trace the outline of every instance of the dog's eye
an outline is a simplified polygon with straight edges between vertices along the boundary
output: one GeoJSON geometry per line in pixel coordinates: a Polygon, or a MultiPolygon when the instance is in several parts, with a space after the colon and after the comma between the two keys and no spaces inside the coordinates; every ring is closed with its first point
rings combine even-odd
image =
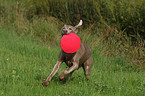
{"type": "Polygon", "coordinates": [[[72,30],[70,27],[69,30],[72,30]]]}

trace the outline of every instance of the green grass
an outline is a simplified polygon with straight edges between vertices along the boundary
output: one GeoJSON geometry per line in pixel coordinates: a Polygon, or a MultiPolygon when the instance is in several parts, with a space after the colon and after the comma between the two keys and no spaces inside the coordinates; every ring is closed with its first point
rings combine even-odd
{"type": "Polygon", "coordinates": [[[37,40],[33,40],[29,37],[19,37],[14,34],[14,32],[6,30],[0,30],[0,95],[3,96],[40,96],[143,96],[145,93],[145,73],[140,71],[135,71],[129,70],[126,65],[127,62],[125,58],[117,57],[110,58],[104,57],[100,54],[101,49],[99,47],[93,48],[93,61],[94,59],[91,76],[89,81],[86,81],[82,68],[80,71],[75,71],[70,81],[66,84],[63,82],[59,82],[58,79],[59,74],[66,69],[66,65],[63,63],[61,67],[50,83],[47,87],[42,87],[41,84],[47,77],[51,72],[56,61],[61,47],[55,47],[39,43],[37,40]]]}

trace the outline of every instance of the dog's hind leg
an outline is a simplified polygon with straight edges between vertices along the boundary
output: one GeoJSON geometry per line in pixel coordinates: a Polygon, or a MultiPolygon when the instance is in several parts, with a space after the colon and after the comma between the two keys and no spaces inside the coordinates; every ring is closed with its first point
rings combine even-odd
{"type": "Polygon", "coordinates": [[[90,76],[91,72],[91,71],[93,60],[91,55],[86,62],[85,62],[83,67],[86,78],[88,80],[90,76]]]}

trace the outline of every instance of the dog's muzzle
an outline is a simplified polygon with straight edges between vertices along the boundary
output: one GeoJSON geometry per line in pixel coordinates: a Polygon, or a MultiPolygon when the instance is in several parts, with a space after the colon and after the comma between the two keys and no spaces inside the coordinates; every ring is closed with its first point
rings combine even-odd
{"type": "Polygon", "coordinates": [[[66,29],[65,28],[62,32],[63,34],[67,34],[68,30],[66,29]]]}

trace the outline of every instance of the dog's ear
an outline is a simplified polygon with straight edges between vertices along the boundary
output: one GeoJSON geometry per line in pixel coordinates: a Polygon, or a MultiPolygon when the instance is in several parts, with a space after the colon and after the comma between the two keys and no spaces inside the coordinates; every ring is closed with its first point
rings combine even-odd
{"type": "Polygon", "coordinates": [[[66,23],[62,28],[61,30],[61,32],[63,28],[66,27],[66,23]]]}
{"type": "Polygon", "coordinates": [[[78,28],[74,28],[76,29],[72,31],[76,34],[78,32],[78,28]]]}
{"type": "Polygon", "coordinates": [[[67,25],[65,24],[61,29],[60,31],[63,36],[62,31],[63,33],[63,28],[67,25]]]}
{"type": "Polygon", "coordinates": [[[75,26],[73,31],[75,32],[73,33],[77,33],[78,31],[78,27],[82,25],[83,21],[81,19],[79,23],[79,24],[75,26]]]}
{"type": "Polygon", "coordinates": [[[79,23],[79,24],[74,27],[77,28],[82,25],[83,21],[81,19],[79,23]]]}
{"type": "Polygon", "coordinates": [[[64,27],[63,25],[62,29],[66,27],[66,24],[64,24],[64,27]]]}

